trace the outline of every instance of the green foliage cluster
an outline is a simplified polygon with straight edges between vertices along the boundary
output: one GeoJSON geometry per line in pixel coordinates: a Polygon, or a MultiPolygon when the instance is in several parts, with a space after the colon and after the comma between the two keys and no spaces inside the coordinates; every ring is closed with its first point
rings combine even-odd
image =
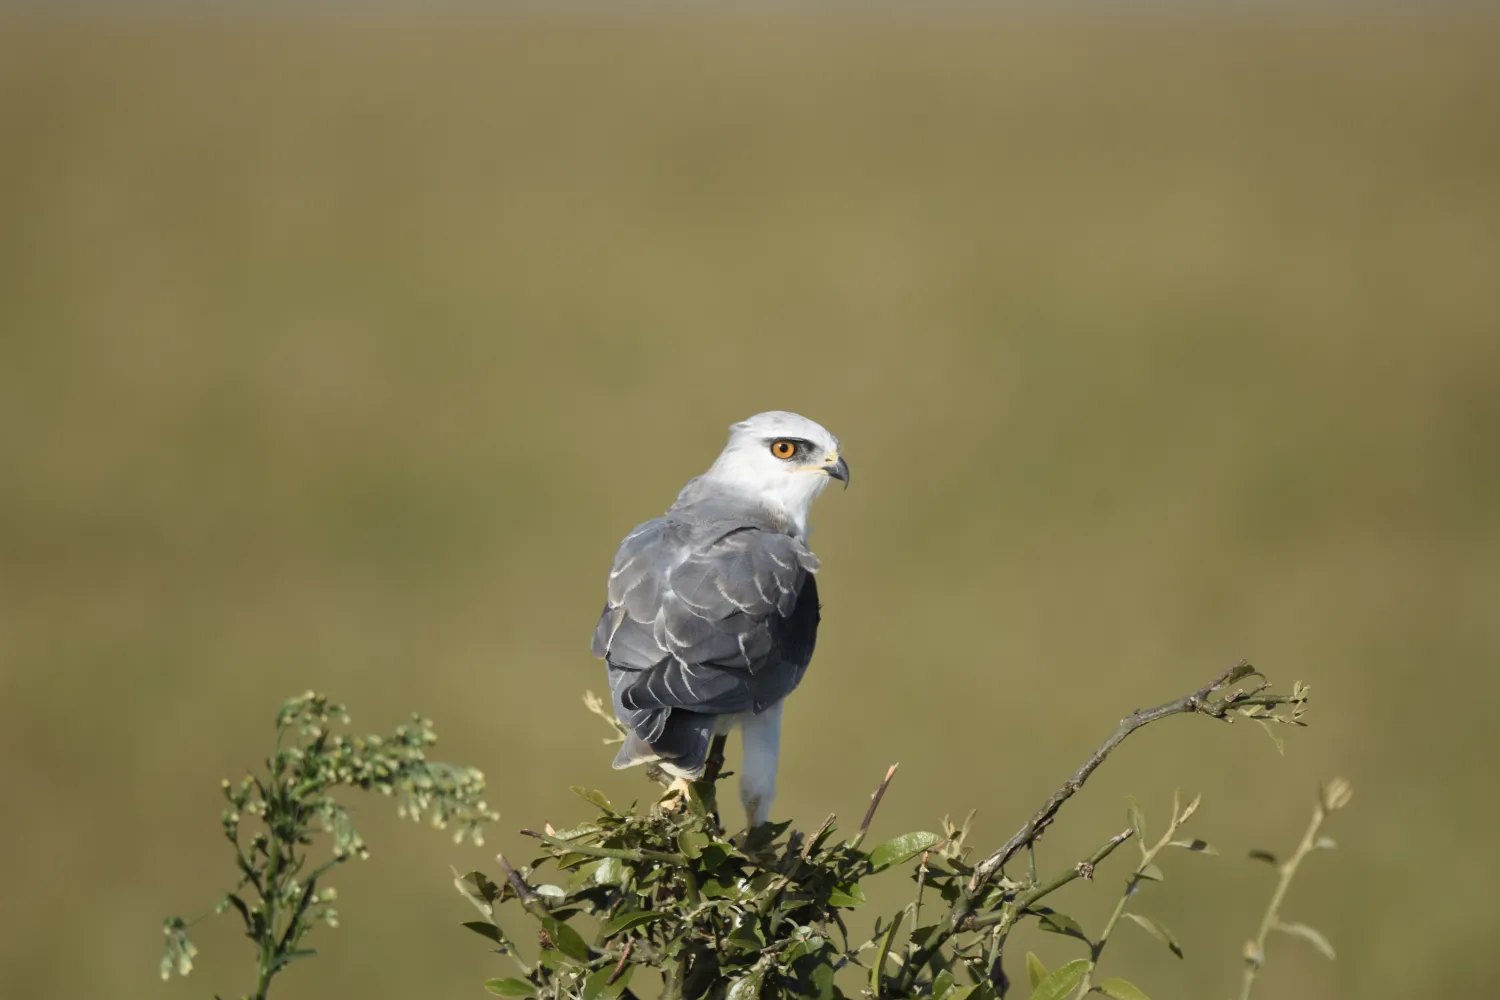
{"type": "Polygon", "coordinates": [[[311,691],[286,701],[276,716],[277,743],[261,774],[247,774],[238,783],[221,782],[227,805],[220,816],[223,835],[233,848],[238,880],[209,913],[191,921],[174,916],[165,922],[166,947],[161,964],[161,978],[189,974],[196,951],[187,928],[210,914],[236,910],[256,951],[256,1000],[264,999],[272,979],[292,962],[316,954],[302,943],[317,922],[337,927],[336,890],[323,884],[330,871],[352,858],[367,859],[369,851],[334,792],[342,788],[354,788],[398,798],[398,813],[417,822],[426,817],[437,829],[453,825],[455,843],[467,839],[482,845],[482,825],[499,817],[483,801],[485,782],[480,770],[427,760],[427,751],[437,740],[431,721],[416,715],[389,736],[355,736],[336,730],[350,721],[344,706],[311,691]],[[314,866],[309,850],[320,832],[332,839],[329,858],[314,866]],[[248,818],[254,830],[244,829],[248,818]]]}
{"type": "Polygon", "coordinates": [[[518,869],[502,856],[499,878],[476,871],[455,879],[457,887],[482,915],[464,925],[492,942],[517,973],[484,983],[493,995],[534,1000],[606,1000],[636,996],[633,977],[643,968],[660,977],[662,1000],[839,1000],[856,981],[861,995],[877,1000],[918,997],[934,1000],[997,1000],[1011,991],[1003,957],[1008,935],[1021,920],[1036,919],[1042,929],[1079,939],[1088,955],[1048,971],[1032,953],[1025,957],[1032,1000],[1060,1000],[1093,992],[1120,1000],[1144,1000],[1146,993],[1123,979],[1098,976],[1101,955],[1121,920],[1132,922],[1182,958],[1182,949],[1172,931],[1135,905],[1143,886],[1165,879],[1158,862],[1171,850],[1215,854],[1208,842],[1181,834],[1199,807],[1199,797],[1184,805],[1177,797],[1160,838],[1148,840],[1143,810],[1131,801],[1128,826],[1090,855],[1045,880],[1037,875],[1035,840],[1104,755],[1134,729],[1171,714],[1196,713],[1300,726],[1309,690],[1299,682],[1290,695],[1269,694],[1264,682],[1247,690],[1228,686],[1255,673],[1240,665],[1186,698],[1127,718],[1117,733],[1013,841],[1027,850],[1029,872],[1014,880],[1003,873],[1006,848],[980,860],[969,858],[968,827],[944,820],[941,832],[913,831],[866,850],[863,839],[891,774],[872,797],[870,812],[852,838],[837,837],[833,815],[811,832],[791,831],[788,824],[765,825],[731,839],[720,822],[714,780],[693,782],[680,804],[670,794],[649,810],[619,809],[597,791],[573,790],[599,810],[595,818],[569,830],[523,831],[541,842],[537,855],[518,869]],[[1099,865],[1129,839],[1137,842],[1140,854],[1108,923],[1094,936],[1043,901],[1076,879],[1093,879],[1099,865]],[[895,913],[877,918],[869,937],[851,936],[845,913],[866,904],[866,880],[895,871],[912,881],[912,900],[895,913]],[[499,921],[500,907],[514,903],[534,929],[535,955],[529,959],[499,921]]]}
{"type": "MultiPolygon", "coordinates": [[[[738,1000],[762,994],[828,998],[839,995],[833,979],[837,970],[880,944],[874,940],[853,948],[841,912],[866,902],[860,880],[930,853],[957,855],[956,845],[931,832],[910,833],[863,851],[862,833],[847,841],[834,837],[833,816],[811,833],[790,832],[788,823],[758,826],[737,843],[726,836],[718,818],[714,782],[701,780],[690,785],[682,808],[657,808],[640,815],[616,809],[598,791],[574,790],[601,810],[595,820],[572,830],[535,835],[544,849],[523,874],[508,867],[499,883],[475,871],[456,882],[485,918],[465,925],[497,943],[498,950],[515,960],[521,977],[489,980],[487,989],[502,996],[596,999],[621,995],[637,966],[662,972],[664,999],[727,996],[738,1000]],[[534,965],[525,961],[494,919],[496,905],[514,899],[538,922],[539,955],[534,965]],[[539,870],[550,861],[562,885],[535,882],[539,870]],[[586,913],[598,927],[586,936],[569,921],[586,913]]],[[[892,928],[876,932],[888,951],[892,928]]]]}
{"type": "MultiPolygon", "coordinates": [[[[1171,850],[1216,854],[1206,841],[1181,834],[1201,802],[1175,799],[1161,835],[1150,840],[1143,810],[1131,800],[1127,827],[1047,879],[1037,875],[1037,840],[1107,755],[1134,730],[1177,713],[1301,726],[1309,691],[1300,681],[1289,695],[1234,684],[1259,674],[1243,663],[1181,699],[1131,714],[1008,843],[981,858],[970,858],[968,819],[865,846],[866,833],[896,769],[887,772],[855,834],[840,838],[832,815],[808,833],[768,823],[731,838],[720,820],[716,784],[723,764],[720,740],[705,777],[645,808],[618,808],[597,791],[574,789],[598,814],[570,830],[521,831],[539,842],[537,855],[518,868],[499,855],[500,875],[455,873],[455,884],[481,915],[463,925],[489,941],[515,973],[484,982],[491,994],[528,1000],[637,1000],[658,983],[661,1000],[840,1000],[854,992],[871,999],[1000,1000],[1012,991],[1004,963],[1007,937],[1023,919],[1083,943],[1087,954],[1050,971],[1030,952],[1025,960],[1031,1000],[1061,1000],[1096,993],[1118,1000],[1145,1000],[1146,994],[1124,979],[1100,976],[1100,958],[1122,920],[1133,923],[1182,958],[1182,948],[1169,928],[1136,906],[1143,887],[1165,879],[1160,864],[1171,850]],[[1091,879],[1116,849],[1132,839],[1140,850],[1114,911],[1096,936],[1046,901],[1076,879],[1091,879]],[[913,898],[896,912],[877,916],[868,935],[851,934],[847,912],[866,906],[868,880],[895,873],[910,879],[913,898]],[[512,904],[531,931],[514,938],[500,924],[505,904],[512,904]],[[1004,867],[1024,850],[1028,872],[1012,879],[1004,867]]],[[[276,719],[277,743],[262,772],[224,783],[223,835],[233,847],[238,880],[211,912],[237,911],[255,952],[255,1000],[264,1000],[274,977],[295,960],[314,954],[304,940],[317,922],[337,926],[329,871],[369,852],[334,793],[348,787],[398,797],[400,813],[482,844],[482,826],[497,818],[483,800],[484,780],[479,771],[426,759],[436,734],[419,715],[388,737],[348,735],[344,707],[310,692],[286,702],[276,719]],[[316,865],[309,851],[322,834],[331,841],[327,859],[316,865]]],[[[1336,781],[1323,789],[1314,819],[1295,853],[1283,864],[1265,851],[1253,855],[1277,865],[1282,875],[1256,938],[1246,944],[1243,999],[1249,997],[1273,930],[1303,938],[1332,958],[1332,948],[1318,931],[1280,918],[1280,905],[1303,858],[1334,843],[1319,833],[1325,817],[1349,800],[1348,784],[1336,781]]],[[[184,919],[166,920],[162,977],[190,972],[195,951],[184,919]]],[[[595,698],[590,709],[610,719],[595,698]]]]}

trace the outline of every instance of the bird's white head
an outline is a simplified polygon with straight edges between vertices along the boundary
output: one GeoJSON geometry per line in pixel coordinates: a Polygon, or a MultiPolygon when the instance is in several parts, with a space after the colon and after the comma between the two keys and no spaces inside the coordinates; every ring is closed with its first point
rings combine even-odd
{"type": "Polygon", "coordinates": [[[731,425],[728,444],[703,478],[720,487],[751,495],[776,513],[784,515],[799,536],[806,533],[810,504],[834,478],[849,483],[849,468],[839,451],[839,440],[820,424],[800,415],[784,411],[768,411],[731,425]]]}

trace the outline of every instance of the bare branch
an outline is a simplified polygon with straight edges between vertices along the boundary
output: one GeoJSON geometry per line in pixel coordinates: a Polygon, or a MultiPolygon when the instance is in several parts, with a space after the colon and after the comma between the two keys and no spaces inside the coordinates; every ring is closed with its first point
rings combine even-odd
{"type": "Polygon", "coordinates": [[[1018,894],[1010,908],[1003,908],[976,918],[967,925],[971,928],[979,928],[1002,922],[1007,916],[1018,917],[1024,915],[1028,907],[1078,878],[1092,879],[1093,869],[1119,846],[1131,838],[1136,832],[1132,829],[1127,829],[1114,836],[1087,858],[1045,883],[1018,894]]]}
{"type": "Polygon", "coordinates": [[[535,838],[558,850],[595,857],[629,861],[653,860],[681,866],[691,866],[691,861],[684,854],[645,850],[607,848],[579,843],[543,834],[533,830],[524,828],[519,831],[522,835],[535,838]]]}
{"type": "Polygon", "coordinates": [[[627,943],[617,963],[606,981],[606,986],[611,986],[620,978],[624,971],[635,945],[635,939],[630,939],[627,943]]]}
{"type": "Polygon", "coordinates": [[[722,733],[713,737],[705,763],[704,771],[700,780],[712,783],[719,779],[725,762],[725,745],[728,737],[722,733]]]}
{"type": "Polygon", "coordinates": [[[1064,803],[1080,790],[1091,775],[1129,735],[1149,724],[1174,715],[1200,713],[1224,720],[1232,708],[1253,704],[1270,707],[1297,702],[1302,699],[1289,695],[1265,694],[1262,687],[1253,692],[1236,691],[1217,699],[1212,696],[1235,682],[1257,673],[1249,663],[1242,660],[1196,691],[1151,709],[1138,710],[1123,719],[1116,730],[1043,805],[1028,822],[998,849],[977,866],[966,887],[965,898],[954,910],[952,927],[959,928],[972,916],[974,901],[984,888],[1016,853],[1033,842],[1053,821],[1064,803]]]}
{"type": "Polygon", "coordinates": [[[507,881],[517,896],[524,909],[538,919],[546,919],[549,915],[547,909],[536,894],[509,862],[503,854],[497,854],[497,860],[507,881]]]}
{"type": "Polygon", "coordinates": [[[877,809],[899,766],[898,762],[890,766],[886,774],[876,789],[872,794],[870,804],[855,837],[850,843],[850,847],[857,847],[863,840],[867,833],[877,809]]]}

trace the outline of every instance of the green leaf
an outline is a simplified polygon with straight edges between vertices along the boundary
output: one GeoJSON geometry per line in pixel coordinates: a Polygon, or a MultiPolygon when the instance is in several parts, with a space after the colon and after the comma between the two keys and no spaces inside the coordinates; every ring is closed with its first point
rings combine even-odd
{"type": "Polygon", "coordinates": [[[1219,853],[1212,845],[1205,841],[1200,839],[1194,839],[1190,840],[1175,840],[1170,842],[1168,846],[1177,847],[1200,853],[1211,855],[1216,855],[1219,853]]]}
{"type": "Polygon", "coordinates": [[[541,921],[543,928],[551,938],[559,952],[565,956],[579,962],[586,963],[590,960],[590,949],[576,930],[553,917],[547,917],[541,921]]]}
{"type": "Polygon", "coordinates": [[[689,808],[693,815],[701,819],[706,818],[716,810],[716,795],[714,782],[700,781],[691,782],[688,789],[688,800],[689,808]]]}
{"type": "Polygon", "coordinates": [[[954,989],[954,979],[951,972],[945,969],[937,973],[933,980],[931,992],[932,1000],[943,1000],[954,989]]]}
{"type": "Polygon", "coordinates": [[[557,907],[566,900],[567,893],[562,887],[547,883],[539,883],[532,887],[536,895],[542,898],[549,909],[557,907]]]}
{"type": "Polygon", "coordinates": [[[1145,822],[1143,812],[1138,802],[1132,797],[1127,797],[1127,804],[1128,820],[1143,851],[1146,849],[1144,844],[1146,833],[1145,822]]]}
{"type": "Polygon", "coordinates": [[[1033,990],[1043,981],[1048,978],[1049,973],[1045,966],[1034,952],[1028,951],[1026,955],[1026,963],[1029,982],[1033,990]]]}
{"type": "Polygon", "coordinates": [[[942,839],[938,834],[924,831],[919,831],[898,836],[878,846],[871,851],[868,859],[874,871],[879,871],[890,866],[903,863],[939,843],[942,839]]]}
{"type": "Polygon", "coordinates": [[[1037,914],[1040,919],[1039,925],[1041,929],[1053,933],[1076,937],[1087,942],[1088,938],[1079,924],[1070,917],[1047,907],[1036,907],[1028,911],[1037,914]]]}
{"type": "Polygon", "coordinates": [[[585,801],[595,806],[601,810],[612,815],[620,815],[601,791],[587,789],[581,786],[569,786],[571,791],[585,801]]]}
{"type": "Polygon", "coordinates": [[[871,964],[869,981],[872,994],[877,1000],[882,997],[884,970],[891,948],[894,937],[905,916],[904,908],[896,914],[881,940],[875,961],[871,964]]]}
{"type": "Polygon", "coordinates": [[[499,928],[495,924],[485,921],[466,921],[461,925],[487,938],[496,943],[500,943],[501,937],[499,928]]]}
{"type": "Polygon", "coordinates": [[[777,838],[787,831],[792,825],[791,821],[784,821],[779,823],[766,822],[750,828],[745,832],[744,849],[753,852],[768,850],[777,838]]]}
{"type": "Polygon", "coordinates": [[[1254,719],[1262,727],[1277,749],[1279,754],[1284,755],[1284,740],[1280,734],[1276,729],[1276,724],[1268,722],[1262,719],[1254,719]]]}
{"type": "Polygon", "coordinates": [[[1154,864],[1148,863],[1139,869],[1137,873],[1139,877],[1159,882],[1164,880],[1164,875],[1158,867],[1154,864]]]}
{"type": "Polygon", "coordinates": [[[538,989],[530,983],[516,978],[497,978],[484,981],[484,988],[492,994],[508,997],[535,997],[538,989]]]}
{"type": "Polygon", "coordinates": [[[481,872],[476,870],[466,874],[460,881],[468,883],[473,886],[477,895],[485,901],[492,904],[499,898],[500,892],[499,887],[481,872]]]}
{"type": "Polygon", "coordinates": [[[864,891],[857,882],[848,882],[840,885],[831,890],[828,897],[829,905],[850,908],[862,905],[867,901],[864,891]]]}
{"type": "Polygon", "coordinates": [[[1101,982],[1094,988],[1099,992],[1115,1000],[1150,1000],[1139,988],[1125,980],[1116,978],[1111,978],[1101,982]]]}
{"type": "Polygon", "coordinates": [[[581,991],[581,1000],[596,1000],[603,993],[605,984],[613,972],[613,965],[607,964],[588,976],[585,981],[581,991]]]}
{"type": "Polygon", "coordinates": [[[751,916],[738,925],[725,939],[726,947],[734,950],[748,952],[758,952],[764,948],[766,943],[757,919],[751,916]]]}
{"type": "Polygon", "coordinates": [[[700,892],[703,898],[740,900],[745,897],[739,885],[739,879],[726,875],[721,875],[708,878],[700,887],[700,892]]]}
{"type": "Polygon", "coordinates": [[[726,1000],[755,1000],[759,997],[765,973],[764,968],[755,967],[747,975],[737,978],[730,984],[726,996],[726,1000]]]}
{"type": "Polygon", "coordinates": [[[705,872],[714,872],[727,860],[733,850],[729,845],[715,842],[706,844],[701,850],[699,868],[705,872]]]}
{"type": "Polygon", "coordinates": [[[611,998],[620,996],[628,986],[636,968],[635,964],[628,964],[624,969],[619,978],[611,985],[607,985],[604,991],[604,996],[611,998]]]}
{"type": "Polygon", "coordinates": [[[968,1000],[975,992],[979,990],[979,984],[972,984],[967,986],[959,987],[949,994],[947,1000],[968,1000]]]}
{"type": "Polygon", "coordinates": [[[919,947],[924,947],[932,937],[950,924],[946,918],[934,923],[914,928],[909,935],[910,943],[919,947]]]}
{"type": "Polygon", "coordinates": [[[582,989],[580,1000],[597,1000],[619,996],[627,985],[635,966],[627,965],[619,977],[612,984],[608,981],[614,974],[615,964],[610,962],[588,976],[582,989]]]}
{"type": "Polygon", "coordinates": [[[1333,948],[1326,938],[1318,931],[1310,926],[1303,924],[1287,924],[1277,923],[1273,929],[1305,940],[1311,944],[1325,957],[1330,960],[1336,960],[1336,954],[1333,948]]]}
{"type": "Polygon", "coordinates": [[[634,911],[618,915],[603,925],[600,932],[600,940],[607,939],[632,928],[640,926],[662,917],[663,913],[652,911],[634,911]]]}
{"type": "Polygon", "coordinates": [[[1089,959],[1076,959],[1062,966],[1037,985],[1032,994],[1031,1000],[1062,1000],[1072,992],[1079,985],[1090,966],[1089,959]]]}
{"type": "Polygon", "coordinates": [[[836,994],[833,965],[831,959],[832,948],[827,948],[815,954],[805,955],[794,963],[794,972],[797,978],[797,995],[812,1000],[833,1000],[836,994]]]}
{"type": "Polygon", "coordinates": [[[677,842],[680,852],[685,856],[691,859],[700,858],[702,849],[710,843],[710,839],[706,834],[695,831],[685,831],[678,835],[677,842]]]}
{"type": "Polygon", "coordinates": [[[1171,931],[1158,921],[1137,913],[1128,912],[1123,915],[1141,926],[1160,941],[1168,946],[1171,951],[1181,959],[1185,956],[1180,945],[1171,931]]]}
{"type": "Polygon", "coordinates": [[[597,885],[619,885],[623,883],[625,875],[625,868],[623,863],[617,859],[611,858],[600,859],[593,873],[593,882],[597,885]]]}

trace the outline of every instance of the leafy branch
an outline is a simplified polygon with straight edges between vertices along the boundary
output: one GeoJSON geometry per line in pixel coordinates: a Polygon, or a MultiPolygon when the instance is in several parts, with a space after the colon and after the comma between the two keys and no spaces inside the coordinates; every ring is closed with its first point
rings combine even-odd
{"type": "MultiPolygon", "coordinates": [[[[1318,850],[1333,850],[1336,845],[1331,838],[1319,835],[1322,825],[1330,813],[1346,806],[1352,797],[1352,786],[1345,780],[1337,777],[1322,788],[1311,822],[1293,855],[1285,862],[1278,865],[1280,877],[1261,922],[1255,939],[1246,942],[1244,951],[1245,965],[1240,1000],[1249,1000],[1257,977],[1265,962],[1267,939],[1272,930],[1303,938],[1330,960],[1335,958],[1334,949],[1322,933],[1304,923],[1284,923],[1279,912],[1286,893],[1304,857],[1318,850]]],[[[1256,851],[1250,856],[1276,865],[1276,859],[1268,851],[1256,851]]]]}
{"type": "MultiPolygon", "coordinates": [[[[632,1000],[631,974],[644,967],[661,975],[663,1000],[832,1000],[844,996],[835,980],[841,970],[858,969],[870,1000],[1000,1000],[1010,987],[1003,963],[1006,938],[1021,919],[1035,918],[1041,928],[1086,942],[1090,953],[1051,973],[1030,953],[1026,962],[1035,1000],[1061,1000],[1094,992],[1121,1000],[1143,1000],[1145,994],[1124,979],[1095,979],[1103,950],[1121,919],[1132,920],[1181,955],[1171,931],[1128,905],[1145,883],[1163,880],[1157,861],[1168,846],[1205,854],[1216,853],[1205,841],[1180,837],[1181,828],[1198,810],[1199,798],[1184,806],[1176,799],[1164,834],[1148,844],[1142,811],[1132,802],[1129,828],[1109,837],[1095,851],[1043,880],[1037,874],[1037,841],[1065,803],[1130,732],[1170,715],[1202,713],[1226,721],[1247,717],[1265,725],[1301,725],[1309,690],[1299,682],[1288,695],[1272,692],[1263,679],[1244,689],[1234,685],[1259,673],[1240,663],[1198,690],[1157,708],[1133,713],[1011,840],[975,865],[967,860],[968,823],[901,835],[866,851],[863,842],[896,770],[886,772],[855,835],[841,842],[832,816],[806,835],[781,824],[763,826],[733,840],[718,822],[714,772],[690,786],[685,803],[669,796],[645,812],[615,806],[596,791],[573,790],[600,811],[596,818],[567,830],[521,831],[541,844],[540,853],[520,868],[500,857],[501,880],[473,871],[456,883],[485,919],[464,924],[492,942],[521,974],[485,982],[492,994],[532,1000],[632,1000]],[[1076,880],[1093,880],[1097,868],[1131,839],[1141,848],[1120,901],[1097,939],[1045,903],[1076,880]],[[914,898],[897,912],[876,919],[868,940],[854,944],[845,913],[865,905],[867,879],[913,863],[914,898]],[[523,918],[534,922],[535,951],[524,955],[500,924],[499,907],[510,899],[520,903],[523,918]],[[1005,877],[1003,864],[1025,847],[1029,872],[1020,882],[1005,877]]],[[[612,722],[596,698],[589,709],[612,722]]]]}
{"type": "Polygon", "coordinates": [[[477,769],[427,760],[427,750],[437,739],[430,721],[415,715],[390,736],[352,736],[333,729],[350,721],[344,706],[310,692],[286,701],[276,717],[277,741],[261,775],[248,774],[237,783],[221,782],[227,805],[221,815],[222,833],[233,849],[238,879],[213,909],[190,922],[174,916],[165,921],[166,948],[161,964],[161,978],[189,974],[196,951],[187,929],[209,915],[235,909],[256,952],[256,983],[251,998],[264,1000],[273,978],[294,961],[316,954],[301,945],[317,922],[337,927],[336,891],[321,884],[332,870],[352,858],[368,858],[368,849],[333,792],[343,787],[377,791],[398,798],[398,814],[416,821],[427,817],[435,828],[454,825],[454,841],[483,844],[482,825],[499,817],[483,801],[484,777],[477,769]],[[332,837],[331,856],[314,866],[309,849],[319,831],[332,837]],[[253,833],[243,829],[247,816],[259,826],[253,833]]]}
{"type": "MultiPolygon", "coordinates": [[[[1116,730],[1040,808],[1024,826],[976,867],[966,891],[966,903],[971,902],[1017,852],[1033,843],[1055,819],[1063,804],[1080,790],[1089,777],[1128,736],[1149,724],[1179,714],[1202,714],[1227,722],[1233,722],[1236,715],[1255,719],[1264,724],[1276,722],[1301,726],[1309,692],[1307,686],[1298,681],[1289,696],[1268,692],[1269,684],[1248,662],[1242,660],[1198,690],[1151,709],[1135,711],[1123,719],[1116,730]],[[1213,696],[1231,685],[1252,676],[1261,678],[1261,683],[1250,689],[1237,689],[1219,698],[1213,696]],[[1282,706],[1292,706],[1291,715],[1275,716],[1270,710],[1282,706]]],[[[971,906],[954,908],[955,928],[970,916],[971,906]]]]}
{"type": "MultiPolygon", "coordinates": [[[[940,832],[914,831],[865,848],[875,815],[897,771],[887,770],[852,837],[841,838],[833,815],[807,833],[768,823],[731,839],[718,818],[716,781],[723,775],[723,738],[715,739],[706,773],[681,796],[671,792],[646,808],[617,807],[598,792],[574,788],[598,815],[569,829],[522,830],[538,848],[519,865],[500,855],[496,879],[476,870],[454,880],[481,918],[463,922],[508,963],[507,974],[484,982],[491,994],[527,1000],[640,1000],[631,985],[642,968],[660,977],[662,1000],[838,1000],[856,973],[869,1000],[1002,1000],[1012,987],[1004,966],[1010,932],[1023,920],[1087,944],[1088,953],[1050,972],[1033,953],[1025,956],[1032,1000],[1082,1000],[1096,992],[1116,1000],[1146,1000],[1139,988],[1118,978],[1097,979],[1102,953],[1122,920],[1134,921],[1182,957],[1182,947],[1162,924],[1135,911],[1132,901],[1146,884],[1163,880],[1158,862],[1168,846],[1211,855],[1208,843],[1179,835],[1200,804],[1175,801],[1164,834],[1148,843],[1142,811],[1132,800],[1129,826],[1050,875],[1038,875],[1038,843],[1066,803],[1131,732],[1171,715],[1202,714],[1228,722],[1247,718],[1265,727],[1281,750],[1277,726],[1302,726],[1309,689],[1298,681],[1289,694],[1273,692],[1258,672],[1242,662],[1181,699],[1131,714],[1011,838],[976,863],[969,858],[970,814],[960,826],[944,818],[940,832]],[[1050,904],[1077,881],[1091,881],[1129,840],[1141,851],[1112,914],[1096,938],[1050,904]],[[869,879],[905,871],[915,887],[907,905],[875,918],[868,938],[852,935],[847,917],[866,904],[869,879]],[[1027,871],[1011,879],[1004,867],[1024,850],[1027,871]]],[[[456,827],[454,840],[481,843],[482,824],[497,818],[485,803],[479,771],[426,760],[435,736],[428,721],[417,717],[388,737],[347,735],[344,708],[310,693],[288,701],[277,716],[277,743],[262,772],[224,785],[223,835],[233,847],[237,881],[210,913],[235,909],[255,950],[254,1000],[264,1000],[274,976],[311,952],[304,940],[318,922],[337,925],[327,878],[334,868],[368,851],[335,794],[345,786],[397,796],[401,815],[456,827]],[[314,860],[310,849],[321,833],[332,838],[328,855],[314,860]]],[[[1243,1000],[1248,1000],[1271,930],[1303,937],[1331,956],[1326,940],[1305,925],[1284,923],[1278,913],[1289,884],[1306,853],[1333,845],[1318,833],[1326,814],[1348,802],[1347,782],[1326,787],[1312,825],[1287,863],[1256,940],[1248,944],[1243,1000]]],[[[162,976],[189,973],[196,952],[185,919],[168,919],[162,976]]],[[[619,739],[621,727],[597,698],[585,701],[619,739]]]]}
{"type": "Polygon", "coordinates": [[[1126,888],[1098,938],[1091,946],[1090,956],[1080,979],[1077,996],[1082,999],[1092,988],[1092,977],[1102,953],[1114,929],[1122,917],[1129,918],[1168,947],[1179,958],[1183,957],[1182,949],[1174,935],[1160,922],[1135,912],[1126,912],[1126,905],[1139,890],[1144,880],[1162,881],[1165,877],[1154,862],[1161,851],[1170,845],[1212,855],[1217,853],[1207,842],[1200,840],[1175,840],[1178,830],[1199,808],[1201,796],[1196,797],[1183,809],[1179,797],[1174,794],[1171,819],[1161,838],[1148,848],[1145,842],[1145,818],[1138,805],[1132,799],[1129,810],[1131,831],[1137,835],[1142,858],[1126,881],[1126,888]]]}
{"type": "MultiPolygon", "coordinates": [[[[1125,717],[1116,729],[1048,799],[1016,833],[972,869],[952,909],[948,926],[931,936],[914,957],[909,970],[929,962],[957,934],[996,922],[1002,925],[997,937],[995,963],[999,963],[1006,935],[1015,919],[1026,911],[1017,908],[1010,919],[994,914],[996,903],[993,885],[998,879],[1003,902],[1009,890],[1035,888],[1036,877],[1033,869],[1028,885],[1019,886],[1003,878],[1004,865],[1023,848],[1031,849],[1034,869],[1034,848],[1038,839],[1055,820],[1063,805],[1076,794],[1099,766],[1129,735],[1150,724],[1175,715],[1201,714],[1230,723],[1237,717],[1253,718],[1262,725],[1287,724],[1301,727],[1310,692],[1308,686],[1298,681],[1290,694],[1273,693],[1263,675],[1242,659],[1201,688],[1152,709],[1138,710],[1125,717]],[[1252,676],[1260,681],[1249,688],[1226,689],[1252,676]],[[1273,709],[1290,706],[1290,713],[1278,714],[1273,709]],[[987,918],[982,911],[988,906],[993,914],[987,918]]],[[[908,971],[903,982],[910,987],[915,981],[915,972],[908,971]]],[[[1003,983],[1003,972],[994,979],[997,991],[1003,983]]]]}

